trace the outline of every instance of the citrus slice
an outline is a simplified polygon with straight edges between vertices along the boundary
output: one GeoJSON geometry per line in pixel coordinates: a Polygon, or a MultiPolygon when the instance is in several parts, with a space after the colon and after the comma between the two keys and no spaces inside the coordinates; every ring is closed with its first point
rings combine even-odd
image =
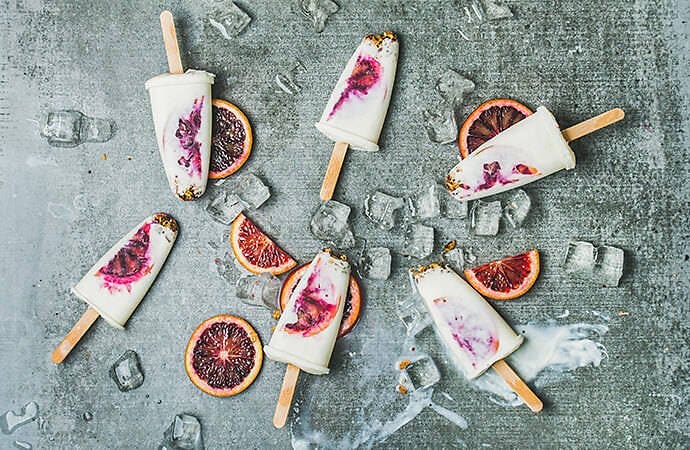
{"type": "Polygon", "coordinates": [[[522,296],[532,287],[536,280],[540,271],[539,254],[537,250],[532,250],[524,253],[499,260],[471,269],[466,269],[464,273],[468,282],[480,293],[486,297],[497,300],[510,300],[522,296]]]}
{"type": "Polygon", "coordinates": [[[469,115],[461,127],[458,138],[458,143],[462,158],[465,158],[482,144],[526,117],[532,114],[532,111],[524,105],[516,101],[508,99],[493,99],[483,103],[469,115]]]}
{"type": "Polygon", "coordinates": [[[224,100],[216,99],[212,101],[213,109],[211,152],[209,178],[214,179],[224,178],[237,171],[247,160],[251,152],[253,137],[251,127],[245,114],[236,106],[224,100]]]}
{"type": "MultiPolygon", "coordinates": [[[[354,276],[350,275],[348,294],[346,298],[342,320],[338,335],[339,338],[350,332],[359,319],[362,302],[361,291],[359,284],[354,276]]],[[[290,273],[283,283],[280,294],[280,304],[281,310],[284,310],[292,293],[310,264],[306,263],[298,267],[290,273]]]]}
{"type": "Polygon", "coordinates": [[[296,261],[276,244],[251,221],[241,213],[233,222],[231,226],[230,241],[234,255],[240,264],[247,270],[255,274],[267,272],[277,275],[284,273],[297,265],[296,261]]]}
{"type": "Polygon", "coordinates": [[[194,385],[204,392],[213,396],[224,397],[236,395],[243,391],[252,384],[261,369],[263,358],[263,350],[258,334],[244,319],[230,315],[217,315],[206,320],[197,327],[190,338],[185,351],[185,367],[187,374],[194,385]]]}

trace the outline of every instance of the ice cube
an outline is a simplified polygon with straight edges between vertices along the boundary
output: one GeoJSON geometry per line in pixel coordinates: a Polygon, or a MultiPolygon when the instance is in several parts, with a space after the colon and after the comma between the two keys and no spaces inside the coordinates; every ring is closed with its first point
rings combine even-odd
{"type": "Polygon", "coordinates": [[[359,266],[360,271],[363,277],[375,280],[385,280],[389,278],[391,270],[391,254],[389,249],[385,247],[374,247],[365,249],[360,259],[359,266]]]}
{"type": "Polygon", "coordinates": [[[506,6],[497,4],[494,0],[481,0],[483,11],[484,17],[488,20],[493,20],[508,19],[513,17],[512,11],[506,6]]]}
{"type": "MultiPolygon", "coordinates": [[[[475,87],[474,83],[470,80],[464,77],[454,70],[449,69],[438,78],[436,85],[436,90],[443,99],[451,106],[455,108],[462,105],[465,96],[473,91],[475,87]]],[[[457,130],[454,130],[456,134],[457,136],[457,130]]]]}
{"type": "Polygon", "coordinates": [[[413,216],[423,219],[436,217],[440,215],[440,204],[438,192],[439,189],[437,184],[432,184],[427,187],[419,191],[416,195],[413,204],[413,216]]]}
{"type": "Polygon", "coordinates": [[[397,304],[396,313],[405,327],[407,336],[415,336],[432,323],[432,320],[426,310],[415,297],[413,298],[407,298],[397,304]]]}
{"type": "Polygon", "coordinates": [[[310,225],[311,232],[317,238],[331,243],[337,247],[342,249],[351,248],[356,243],[348,222],[349,215],[351,210],[348,205],[333,200],[322,202],[313,216],[310,225]]]}
{"type": "Polygon", "coordinates": [[[23,406],[21,410],[17,413],[11,410],[5,412],[0,418],[0,430],[4,434],[11,434],[18,428],[31,422],[37,419],[39,408],[37,402],[31,401],[23,406]]]}
{"type": "Polygon", "coordinates": [[[163,440],[157,449],[162,450],[204,450],[203,439],[201,429],[201,425],[198,419],[192,415],[184,414],[179,414],[175,416],[174,420],[164,433],[163,440]]]}
{"type": "Polygon", "coordinates": [[[466,219],[468,211],[468,202],[464,201],[460,201],[456,199],[445,189],[442,190],[446,193],[443,196],[444,201],[443,204],[444,216],[448,218],[459,219],[466,219]]]}
{"type": "Polygon", "coordinates": [[[623,273],[624,257],[624,251],[619,248],[605,245],[597,247],[596,257],[593,272],[593,277],[594,281],[608,287],[617,287],[621,278],[623,273]]]}
{"type": "Polygon", "coordinates": [[[365,197],[364,210],[365,216],[378,225],[381,229],[388,230],[392,229],[395,223],[395,219],[396,211],[404,206],[404,201],[400,198],[394,197],[379,191],[377,191],[365,197]]]}
{"type": "Polygon", "coordinates": [[[263,273],[258,275],[248,275],[239,278],[236,284],[236,296],[242,301],[247,304],[257,306],[264,306],[271,310],[279,309],[279,296],[282,283],[277,277],[269,273],[263,273]]]}
{"type": "Polygon", "coordinates": [[[445,264],[453,270],[459,273],[463,272],[465,264],[465,260],[464,253],[462,248],[456,246],[453,240],[452,245],[447,245],[442,254],[442,258],[445,264]]]}
{"type": "Polygon", "coordinates": [[[434,245],[434,228],[418,223],[409,223],[406,228],[403,247],[401,251],[402,255],[418,258],[424,258],[432,253],[434,245]]]}
{"type": "Polygon", "coordinates": [[[144,383],[144,376],[137,353],[132,350],[127,350],[112,366],[110,370],[110,376],[115,381],[118,388],[123,392],[130,391],[139,387],[144,383]]]}
{"type": "Polygon", "coordinates": [[[399,382],[410,391],[420,390],[429,388],[440,382],[440,372],[431,357],[425,354],[418,354],[413,357],[405,358],[398,362],[398,366],[401,370],[399,382]]]}
{"type": "Polygon", "coordinates": [[[270,198],[270,190],[262,181],[259,177],[252,173],[248,172],[240,175],[233,180],[230,184],[234,193],[236,193],[248,207],[255,209],[259,208],[262,204],[270,198]]]}
{"type": "Polygon", "coordinates": [[[43,119],[40,132],[42,136],[48,139],[49,145],[57,147],[74,147],[85,142],[105,142],[111,138],[114,133],[114,124],[111,120],[91,118],[76,110],[49,111],[43,119]]]}
{"type": "Polygon", "coordinates": [[[297,5],[304,16],[311,22],[315,32],[320,33],[324,30],[327,19],[339,9],[338,5],[334,2],[330,0],[297,0],[297,5]]]}
{"type": "Polygon", "coordinates": [[[295,80],[295,76],[297,71],[306,69],[304,65],[298,60],[293,59],[288,67],[279,70],[275,77],[274,81],[281,91],[291,95],[295,95],[301,91],[301,86],[299,86],[295,80]]]}
{"type": "Polygon", "coordinates": [[[502,214],[501,202],[497,200],[495,201],[487,202],[480,200],[476,200],[472,205],[470,216],[470,228],[476,235],[489,236],[494,236],[498,233],[500,221],[502,214]]]}
{"type": "Polygon", "coordinates": [[[87,411],[82,414],[82,419],[86,422],[90,422],[92,419],[93,421],[93,413],[87,411]]]}
{"type": "Polygon", "coordinates": [[[32,444],[28,442],[25,441],[15,440],[13,444],[14,444],[15,448],[25,450],[32,450],[33,448],[32,444]]]}
{"type": "Polygon", "coordinates": [[[205,210],[212,219],[220,223],[227,225],[231,223],[244,209],[245,205],[237,195],[222,191],[210,200],[205,210]]]}
{"type": "Polygon", "coordinates": [[[528,194],[523,189],[516,189],[511,191],[504,203],[503,211],[503,215],[508,225],[512,228],[519,228],[528,215],[531,205],[531,200],[528,194]]]}
{"type": "Polygon", "coordinates": [[[430,140],[435,143],[445,144],[455,141],[458,135],[458,131],[454,109],[447,105],[440,105],[437,107],[424,110],[422,113],[425,129],[430,140]]]}
{"type": "Polygon", "coordinates": [[[568,246],[564,260],[563,265],[566,273],[583,277],[590,277],[593,273],[595,262],[595,248],[590,242],[580,241],[571,241],[568,246]]]}
{"type": "Polygon", "coordinates": [[[226,39],[231,39],[237,36],[248,26],[251,21],[251,17],[231,0],[226,0],[217,3],[208,16],[209,21],[222,35],[226,39]]]}

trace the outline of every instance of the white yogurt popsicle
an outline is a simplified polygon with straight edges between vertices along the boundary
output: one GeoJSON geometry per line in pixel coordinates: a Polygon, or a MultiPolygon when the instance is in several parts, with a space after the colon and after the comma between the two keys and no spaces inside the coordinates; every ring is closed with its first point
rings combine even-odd
{"type": "Polygon", "coordinates": [[[209,172],[212,117],[211,86],[214,82],[215,75],[208,72],[191,69],[179,74],[165,73],[148,80],[145,85],[149,93],[156,134],[160,153],[171,190],[182,200],[193,200],[201,196],[205,191],[209,172]]]}
{"type": "Polygon", "coordinates": [[[332,255],[327,251],[322,251],[316,255],[290,297],[268,345],[264,347],[266,355],[273,360],[294,365],[308,373],[319,375],[329,373],[328,366],[340,326],[349,285],[350,267],[349,263],[332,255]]]}
{"type": "Polygon", "coordinates": [[[390,31],[382,34],[373,34],[365,37],[349,61],[341,75],[333,91],[321,118],[316,127],[324,134],[335,142],[345,142],[355,149],[371,151],[377,151],[379,136],[386,116],[395,78],[398,54],[398,37],[390,31]]]}
{"type": "Polygon", "coordinates": [[[542,105],[536,112],[502,132],[483,144],[467,157],[458,163],[447,175],[446,184],[452,195],[458,200],[468,201],[499,193],[532,182],[563,169],[573,169],[576,163],[575,156],[562,134],[558,124],[552,114],[542,105]]]}
{"type": "Polygon", "coordinates": [[[92,307],[112,326],[122,329],[151,286],[165,262],[177,236],[178,228],[177,222],[166,213],[158,213],[149,217],[131,231],[108,251],[89,271],[72,290],[74,294],[92,307]]]}
{"type": "Polygon", "coordinates": [[[436,331],[457,365],[461,367],[466,377],[470,379],[476,378],[498,361],[506,357],[516,350],[523,343],[523,337],[515,333],[490,304],[455,272],[443,265],[434,263],[411,271],[416,286],[434,322],[436,331]]]}

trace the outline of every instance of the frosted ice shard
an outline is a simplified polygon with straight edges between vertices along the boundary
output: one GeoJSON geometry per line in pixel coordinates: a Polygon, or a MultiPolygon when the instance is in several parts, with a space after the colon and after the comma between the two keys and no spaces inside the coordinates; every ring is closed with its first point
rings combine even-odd
{"type": "Polygon", "coordinates": [[[440,105],[436,107],[427,109],[422,112],[422,116],[425,129],[430,140],[435,143],[445,144],[453,142],[457,139],[458,131],[454,108],[444,105],[440,105]]]}
{"type": "Polygon", "coordinates": [[[498,233],[500,221],[502,214],[501,202],[499,201],[486,202],[481,200],[476,200],[472,205],[470,216],[470,228],[476,235],[487,236],[494,236],[498,233]]]}
{"type": "Polygon", "coordinates": [[[39,409],[38,403],[31,401],[23,406],[19,412],[15,412],[11,410],[5,412],[0,418],[0,430],[4,434],[11,434],[18,428],[31,422],[37,420],[39,409]]]}
{"type": "Polygon", "coordinates": [[[231,0],[227,0],[220,2],[216,2],[217,4],[208,16],[208,19],[212,26],[218,30],[225,39],[231,39],[239,35],[251,22],[251,17],[231,0]]]}
{"type": "Polygon", "coordinates": [[[567,273],[578,276],[587,278],[591,276],[594,269],[596,253],[594,246],[590,242],[580,241],[571,241],[568,245],[567,251],[564,259],[563,266],[566,272],[567,273]]]}
{"type": "Polygon", "coordinates": [[[115,131],[115,125],[113,121],[106,119],[91,118],[76,110],[61,110],[48,112],[42,122],[40,132],[43,137],[47,138],[49,145],[57,147],[74,147],[86,142],[105,142],[112,138],[115,131]]]}
{"type": "Polygon", "coordinates": [[[115,382],[117,386],[123,393],[140,387],[144,381],[144,376],[137,353],[132,350],[127,350],[113,365],[110,370],[110,376],[115,382]]]}
{"type": "Polygon", "coordinates": [[[624,257],[624,251],[620,248],[604,245],[597,248],[597,253],[593,270],[593,277],[594,281],[602,284],[608,287],[617,287],[621,278],[623,273],[624,257]]]}

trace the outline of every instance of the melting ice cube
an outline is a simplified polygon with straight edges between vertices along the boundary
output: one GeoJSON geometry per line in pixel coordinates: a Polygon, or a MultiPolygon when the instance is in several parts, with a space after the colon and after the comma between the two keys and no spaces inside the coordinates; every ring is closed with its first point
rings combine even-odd
{"type": "Polygon", "coordinates": [[[222,191],[213,197],[206,207],[206,211],[212,219],[220,223],[227,225],[231,223],[244,209],[245,205],[237,195],[222,191]]]}
{"type": "Polygon", "coordinates": [[[448,218],[461,219],[466,219],[468,211],[468,202],[464,201],[460,201],[456,199],[445,189],[442,190],[444,191],[443,198],[444,199],[443,206],[444,216],[448,218]]]}
{"type": "Polygon", "coordinates": [[[13,443],[15,448],[23,450],[32,450],[33,448],[32,444],[28,442],[24,441],[17,440],[13,443]]]}
{"type": "Polygon", "coordinates": [[[437,184],[432,184],[427,187],[419,191],[416,195],[413,204],[413,216],[423,219],[440,216],[439,188],[437,184]]]}
{"type": "Polygon", "coordinates": [[[249,275],[239,278],[236,284],[236,296],[246,304],[257,306],[264,306],[271,310],[279,309],[279,296],[282,283],[275,275],[268,273],[264,273],[257,275],[249,275]]]}
{"type": "Polygon", "coordinates": [[[437,384],[440,380],[440,372],[431,357],[425,354],[419,354],[409,358],[404,358],[398,362],[401,373],[399,383],[411,391],[426,389],[437,384]]]}
{"type": "Polygon", "coordinates": [[[48,139],[48,143],[52,146],[59,147],[74,147],[85,142],[107,142],[113,135],[115,130],[115,126],[113,122],[107,119],[92,118],[76,110],[61,110],[48,112],[44,118],[42,123],[40,132],[42,136],[48,139]]]}
{"type": "Polygon", "coordinates": [[[320,204],[311,221],[310,226],[312,234],[317,238],[331,243],[340,249],[351,248],[356,243],[348,222],[349,215],[351,210],[348,205],[333,200],[329,200],[320,204]]]}
{"type": "Polygon", "coordinates": [[[233,179],[229,184],[229,186],[236,195],[240,197],[243,202],[249,207],[253,209],[257,209],[266,201],[270,198],[270,189],[262,181],[259,177],[249,171],[240,175],[233,179]]]}
{"type": "Polygon", "coordinates": [[[591,277],[595,263],[595,248],[590,242],[580,241],[571,241],[568,246],[563,264],[566,273],[582,277],[591,277]]]}
{"type": "Polygon", "coordinates": [[[39,408],[37,403],[32,401],[23,406],[22,408],[18,413],[11,410],[4,413],[0,418],[0,431],[5,434],[11,434],[18,428],[37,419],[39,408]]]}
{"type": "Polygon", "coordinates": [[[442,258],[446,265],[458,273],[462,273],[464,269],[465,263],[465,259],[463,249],[454,245],[450,248],[444,249],[442,254],[442,258]]]}
{"type": "Polygon", "coordinates": [[[432,320],[425,308],[420,303],[416,298],[407,298],[397,303],[396,308],[396,313],[405,327],[407,336],[416,336],[420,332],[431,324],[432,320]]]}
{"type": "Polygon", "coordinates": [[[184,414],[179,414],[175,416],[174,420],[164,433],[163,440],[159,446],[159,450],[204,450],[203,438],[201,431],[201,425],[198,419],[192,415],[184,414]]]}
{"type": "Polygon", "coordinates": [[[320,33],[324,30],[327,19],[339,9],[338,5],[334,2],[330,0],[297,0],[297,4],[301,12],[312,24],[315,32],[320,33]]]}
{"type": "Polygon", "coordinates": [[[455,141],[457,137],[458,131],[454,109],[447,105],[440,105],[435,108],[426,109],[422,113],[425,129],[430,140],[435,143],[445,144],[455,141]]]}
{"type": "Polygon", "coordinates": [[[395,225],[395,217],[396,211],[403,207],[404,203],[402,199],[397,197],[391,196],[380,191],[376,191],[365,198],[364,209],[365,216],[385,230],[390,230],[395,225]]]}
{"type": "Polygon", "coordinates": [[[482,3],[484,14],[487,20],[496,20],[512,18],[513,14],[511,10],[506,6],[498,4],[493,0],[482,0],[481,4],[482,3]]]}
{"type": "Polygon", "coordinates": [[[123,393],[140,387],[144,381],[144,376],[137,353],[132,350],[127,350],[113,365],[110,370],[110,377],[116,382],[117,386],[123,393]]]}
{"type": "Polygon", "coordinates": [[[504,203],[503,211],[503,215],[510,227],[515,228],[520,227],[530,211],[531,204],[531,200],[528,194],[523,189],[516,189],[511,191],[504,203]]]}
{"type": "Polygon", "coordinates": [[[231,39],[239,34],[248,26],[251,21],[251,17],[237,5],[232,0],[219,2],[214,8],[208,16],[209,21],[222,35],[226,39],[231,39]]]}
{"type": "Polygon", "coordinates": [[[363,277],[375,280],[385,280],[389,278],[391,270],[391,254],[389,249],[385,247],[372,247],[364,250],[361,258],[360,259],[359,268],[363,277]]]}
{"type": "MultiPolygon", "coordinates": [[[[451,106],[456,107],[462,105],[465,96],[473,91],[475,87],[474,83],[470,80],[464,77],[455,71],[449,69],[438,78],[436,85],[436,90],[443,99],[451,106]]],[[[454,130],[456,135],[458,130],[454,130]]]]}
{"type": "Polygon", "coordinates": [[[593,277],[594,281],[609,287],[614,287],[618,286],[621,276],[622,278],[624,261],[624,251],[619,248],[605,245],[597,248],[596,257],[593,270],[593,277]]]}
{"type": "Polygon", "coordinates": [[[401,251],[403,255],[419,258],[424,258],[432,253],[434,245],[434,228],[418,223],[409,223],[405,230],[405,235],[403,247],[401,251]]]}
{"type": "Polygon", "coordinates": [[[470,228],[476,235],[489,236],[493,236],[498,233],[500,221],[502,214],[501,202],[497,200],[495,201],[487,202],[480,200],[475,200],[472,206],[470,216],[470,228]]]}

